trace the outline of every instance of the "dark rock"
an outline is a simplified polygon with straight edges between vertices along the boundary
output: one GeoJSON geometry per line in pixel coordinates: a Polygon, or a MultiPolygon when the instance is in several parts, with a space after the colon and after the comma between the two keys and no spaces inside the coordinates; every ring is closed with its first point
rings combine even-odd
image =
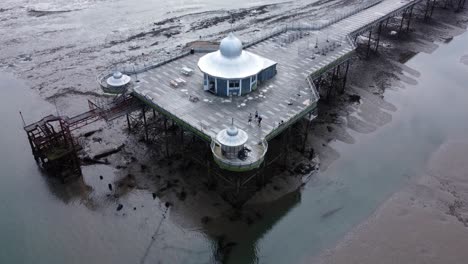
{"type": "Polygon", "coordinates": [[[306,175],[313,171],[315,168],[315,166],[311,164],[307,164],[301,163],[294,168],[294,173],[297,174],[306,175]]]}
{"type": "Polygon", "coordinates": [[[137,208],[135,207],[133,208],[134,212],[137,208]]]}
{"type": "Polygon", "coordinates": [[[327,126],[327,128],[328,132],[332,132],[333,131],[333,127],[329,126],[327,126]]]}
{"type": "Polygon", "coordinates": [[[178,195],[179,200],[184,201],[186,199],[187,195],[187,194],[183,189],[178,195]]]}
{"type": "Polygon", "coordinates": [[[207,224],[212,221],[212,218],[208,216],[205,216],[201,218],[202,225],[203,224],[207,224]]]}
{"type": "Polygon", "coordinates": [[[354,95],[349,95],[349,98],[348,98],[350,102],[357,103],[359,103],[361,98],[359,95],[353,94],[354,95]]]}
{"type": "Polygon", "coordinates": [[[122,210],[123,206],[122,204],[119,204],[116,210],[118,211],[122,210]]]}
{"type": "Polygon", "coordinates": [[[113,189],[112,184],[109,183],[108,186],[109,190],[112,191],[113,189]]]}
{"type": "Polygon", "coordinates": [[[156,199],[157,196],[156,193],[152,193],[153,200],[156,199]]]}
{"type": "Polygon", "coordinates": [[[101,175],[99,176],[100,180],[103,180],[103,176],[101,175]]]}
{"type": "Polygon", "coordinates": [[[170,202],[166,202],[165,205],[168,209],[170,207],[174,205],[170,202]]]}

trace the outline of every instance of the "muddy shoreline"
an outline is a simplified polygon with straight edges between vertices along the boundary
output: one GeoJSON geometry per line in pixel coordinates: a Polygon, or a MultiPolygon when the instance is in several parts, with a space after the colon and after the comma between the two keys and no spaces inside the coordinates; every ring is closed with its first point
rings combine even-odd
{"type": "Polygon", "coordinates": [[[305,263],[426,263],[464,263],[468,255],[464,249],[468,241],[468,234],[465,230],[468,226],[467,209],[468,198],[466,195],[468,174],[467,161],[468,145],[467,141],[449,141],[442,145],[431,157],[422,175],[416,175],[408,185],[393,195],[377,209],[375,213],[365,222],[356,227],[334,248],[327,251],[319,258],[313,261],[305,261],[305,263]]]}

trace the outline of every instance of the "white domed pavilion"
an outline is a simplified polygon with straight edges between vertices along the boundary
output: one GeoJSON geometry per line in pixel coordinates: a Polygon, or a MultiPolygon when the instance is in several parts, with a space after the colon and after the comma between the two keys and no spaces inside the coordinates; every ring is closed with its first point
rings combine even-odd
{"type": "Polygon", "coordinates": [[[230,33],[227,37],[222,40],[219,47],[219,50],[205,55],[198,62],[198,66],[204,74],[204,89],[220,96],[226,96],[235,95],[239,96],[247,94],[256,89],[258,84],[271,78],[276,75],[276,62],[270,60],[244,50],[242,43],[234,34],[230,33]]]}

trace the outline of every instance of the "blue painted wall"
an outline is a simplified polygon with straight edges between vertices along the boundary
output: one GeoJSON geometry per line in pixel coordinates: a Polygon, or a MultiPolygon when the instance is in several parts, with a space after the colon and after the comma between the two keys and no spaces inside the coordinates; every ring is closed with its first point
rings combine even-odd
{"type": "Polygon", "coordinates": [[[248,78],[246,78],[242,80],[242,95],[244,95],[250,92],[250,77],[248,78]]]}
{"type": "Polygon", "coordinates": [[[227,80],[217,78],[217,95],[222,96],[228,96],[227,91],[227,80]]]}
{"type": "Polygon", "coordinates": [[[272,78],[276,75],[277,71],[276,70],[276,64],[271,66],[270,67],[265,69],[258,74],[258,80],[260,81],[264,81],[268,80],[272,78]]]}

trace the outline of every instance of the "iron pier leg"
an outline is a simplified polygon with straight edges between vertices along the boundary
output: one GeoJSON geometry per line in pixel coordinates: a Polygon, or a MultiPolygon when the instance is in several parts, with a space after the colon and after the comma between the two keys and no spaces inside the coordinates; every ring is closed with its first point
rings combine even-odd
{"type": "Polygon", "coordinates": [[[338,93],[339,91],[339,90],[338,84],[341,84],[342,78],[342,70],[341,65],[340,63],[337,67],[337,73],[336,75],[337,79],[336,77],[337,84],[336,88],[335,88],[338,93]]]}
{"type": "Polygon", "coordinates": [[[181,139],[182,153],[186,152],[185,151],[184,140],[184,130],[182,126],[181,128],[181,139]]]}
{"type": "Polygon", "coordinates": [[[409,14],[409,18],[408,18],[406,31],[408,32],[410,28],[410,24],[412,17],[414,5],[412,6],[411,7],[409,14]]]}
{"type": "Polygon", "coordinates": [[[319,79],[318,77],[318,82],[317,89],[320,90],[322,78],[322,75],[320,75],[319,79]]]}
{"type": "Polygon", "coordinates": [[[366,58],[370,57],[369,56],[371,43],[372,32],[372,28],[369,32],[368,41],[367,49],[366,58]]]}
{"type": "Polygon", "coordinates": [[[399,29],[398,33],[398,37],[400,37],[402,30],[404,22],[404,19],[407,11],[405,10],[403,14],[402,15],[401,23],[399,29]]]}
{"type": "Polygon", "coordinates": [[[155,109],[151,110],[153,111],[153,119],[156,119],[156,113],[155,109]]]}
{"type": "Polygon", "coordinates": [[[292,127],[288,127],[286,131],[283,136],[283,149],[284,147],[283,154],[283,165],[286,170],[287,167],[287,163],[289,147],[288,144],[289,143],[290,129],[292,127]]]}
{"type": "Polygon", "coordinates": [[[305,152],[305,148],[308,136],[308,132],[311,122],[311,118],[312,112],[310,112],[308,116],[308,118],[306,128],[304,132],[304,139],[303,143],[302,152],[303,153],[305,152]]]}
{"type": "Polygon", "coordinates": [[[132,129],[131,127],[130,118],[129,120],[129,115],[127,112],[126,116],[128,129],[129,131],[130,134],[132,129]]]}
{"type": "Polygon", "coordinates": [[[426,5],[426,7],[424,15],[424,19],[427,20],[429,16],[429,11],[431,3],[431,0],[427,0],[426,5]]]}
{"type": "Polygon", "coordinates": [[[262,187],[265,186],[265,173],[267,164],[268,160],[267,162],[267,158],[265,155],[264,161],[262,166],[261,177],[261,185],[262,187]]]}
{"type": "Polygon", "coordinates": [[[167,119],[165,116],[164,121],[164,127],[165,143],[166,157],[169,157],[169,152],[168,141],[167,124],[167,119]]]}
{"type": "Polygon", "coordinates": [[[343,84],[341,93],[344,93],[347,81],[347,77],[349,68],[350,62],[348,59],[347,62],[345,73],[343,80],[343,84]]]}
{"type": "Polygon", "coordinates": [[[376,42],[375,51],[376,53],[378,50],[379,45],[380,41],[380,39],[382,28],[382,23],[384,22],[381,22],[379,23],[378,34],[376,42]]]}
{"type": "Polygon", "coordinates": [[[327,91],[326,100],[329,101],[331,93],[332,92],[335,80],[336,67],[335,69],[334,67],[332,74],[331,81],[327,91]]]}
{"type": "Polygon", "coordinates": [[[147,143],[149,139],[148,132],[148,128],[147,124],[146,115],[145,107],[142,108],[142,112],[144,123],[145,136],[145,140],[147,143]]]}
{"type": "Polygon", "coordinates": [[[431,12],[430,13],[430,17],[432,17],[435,6],[435,1],[437,0],[433,0],[432,3],[431,12]]]}

